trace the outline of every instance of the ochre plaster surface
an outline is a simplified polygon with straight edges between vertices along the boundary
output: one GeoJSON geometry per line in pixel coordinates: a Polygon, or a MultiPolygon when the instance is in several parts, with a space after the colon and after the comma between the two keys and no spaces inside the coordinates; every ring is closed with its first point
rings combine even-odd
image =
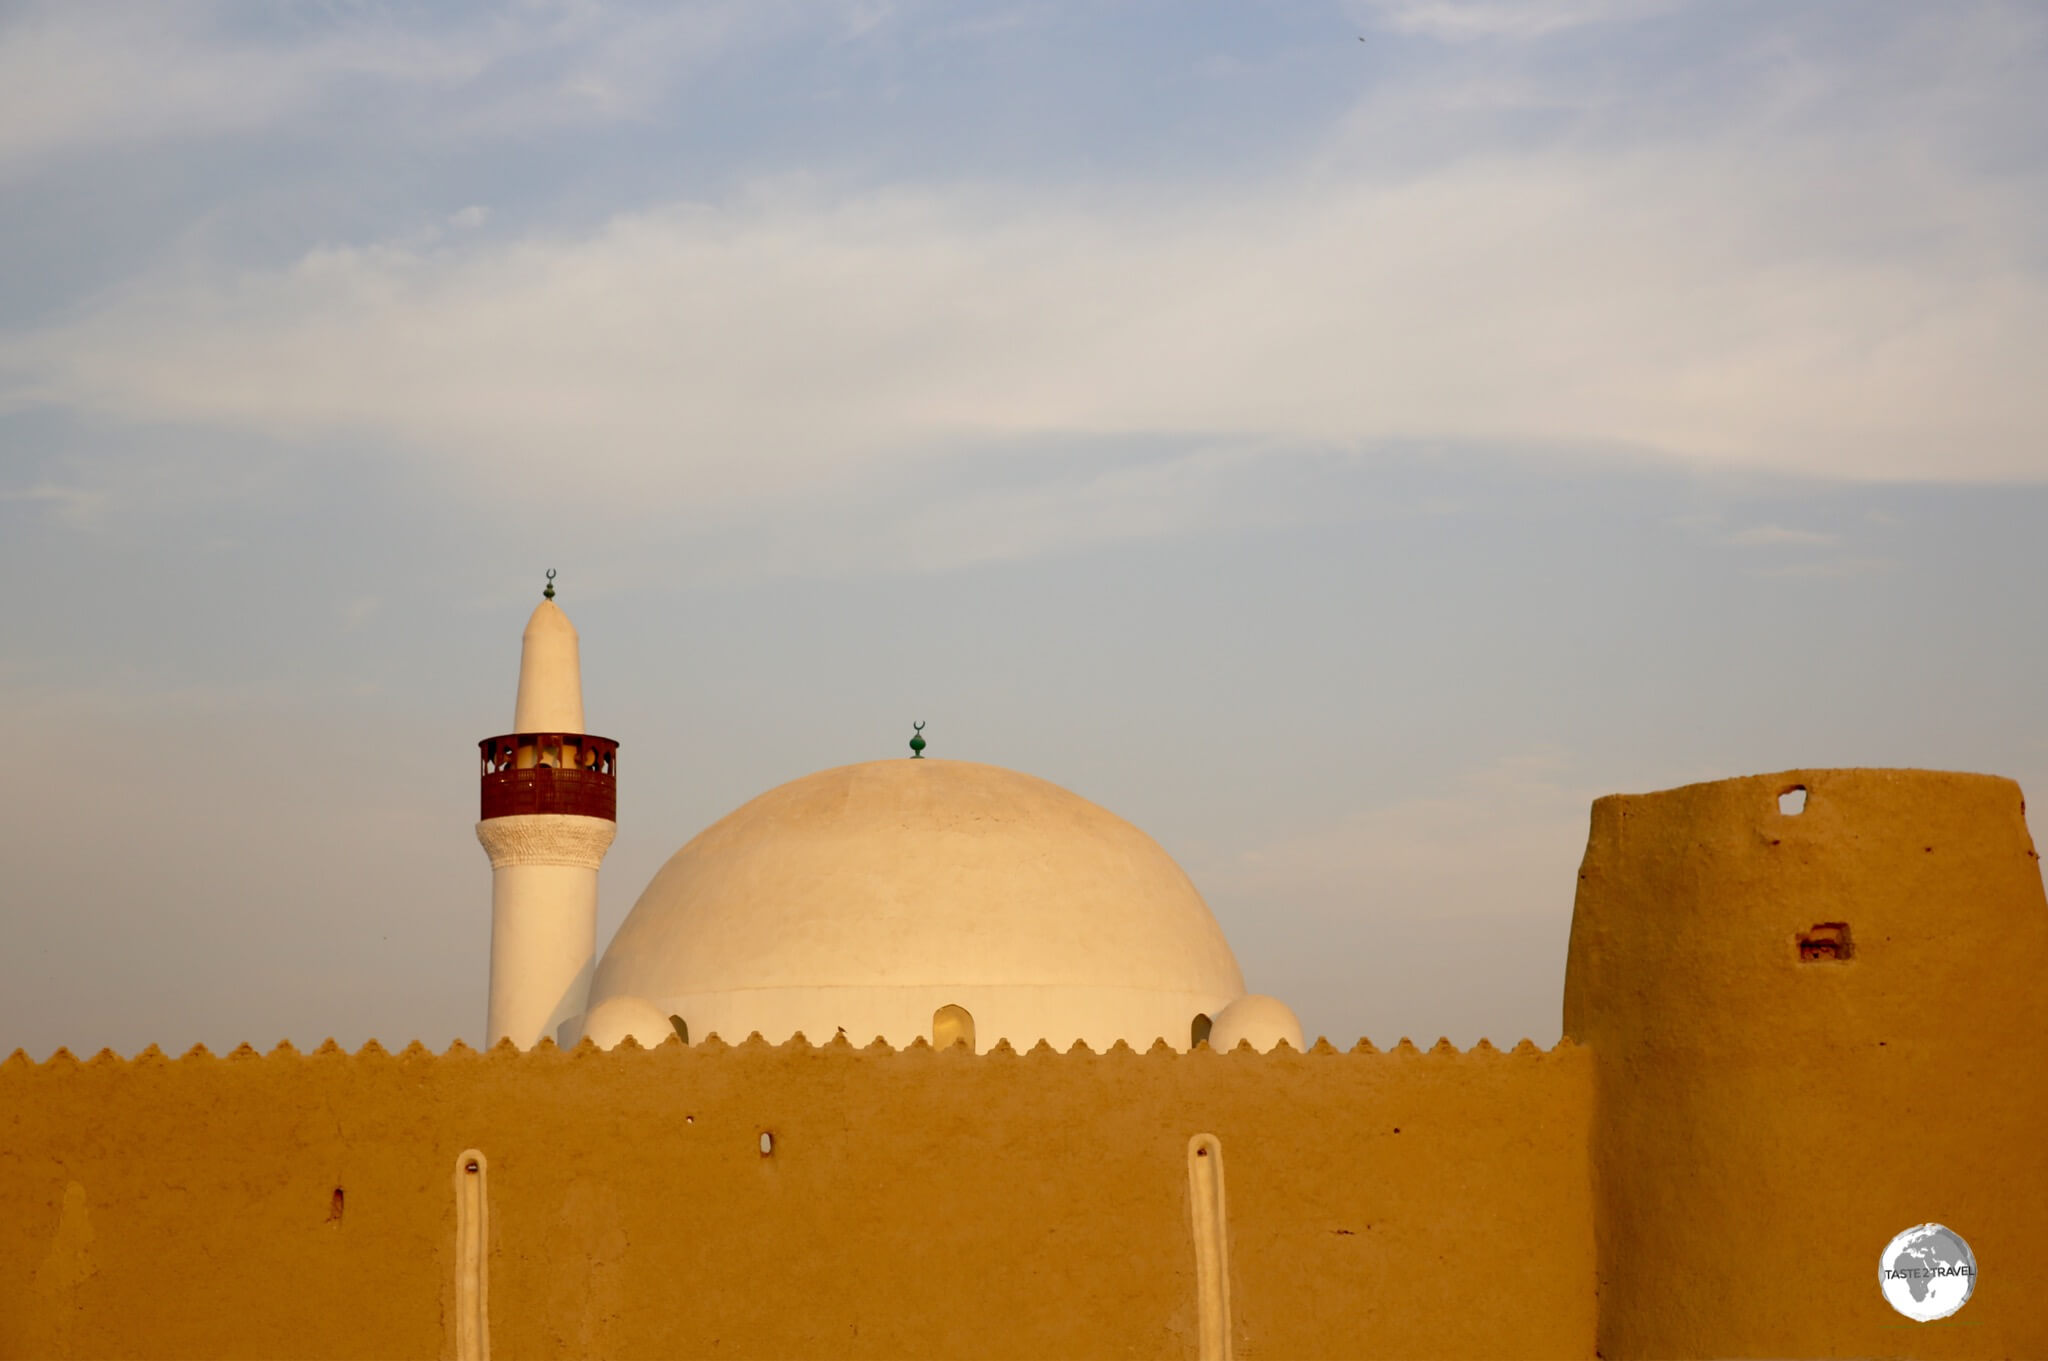
{"type": "Polygon", "coordinates": [[[1819,770],[1761,776],[1597,801],[1580,879],[1568,965],[1564,1032],[1592,1050],[1600,1080],[1593,1147],[1601,1266],[1601,1349],[1611,1357],[2048,1356],[2048,917],[2019,787],[2004,778],[1919,771],[1819,770]],[[1974,1297],[1952,1321],[1918,1325],[1891,1311],[1878,1292],[1879,1253],[1894,1233],[1935,1219],[1968,1241],[1981,1268],[1974,1297]],[[1803,959],[1799,941],[1845,925],[1852,955],[1803,959]],[[1780,793],[1804,787],[1804,812],[1780,813],[1780,793]]]}
{"type": "Polygon", "coordinates": [[[5,1356],[380,1357],[452,1355],[456,1155],[472,1147],[488,1156],[490,1345],[498,1357],[1194,1357],[1198,1307],[1187,1154],[1191,1135],[1215,1134],[1228,1161],[1229,1297],[1236,1357],[1591,1356],[1596,1322],[1587,1151],[1593,1073],[1583,1049],[1292,1053],[970,1052],[751,1043],[612,1050],[296,1054],[10,1060],[0,1070],[0,1351],[5,1356]]]}

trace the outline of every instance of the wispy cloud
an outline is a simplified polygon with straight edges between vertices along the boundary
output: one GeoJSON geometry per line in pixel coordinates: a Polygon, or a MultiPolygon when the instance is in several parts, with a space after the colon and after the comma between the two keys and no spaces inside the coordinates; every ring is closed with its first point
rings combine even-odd
{"type": "Polygon", "coordinates": [[[31,1],[0,16],[0,179],[100,147],[276,133],[346,100],[352,123],[380,124],[400,118],[411,136],[504,136],[563,121],[630,119],[644,116],[663,93],[716,57],[807,28],[865,28],[878,21],[872,4],[799,5],[780,0],[710,0],[674,5],[622,0],[546,0],[515,6],[452,5],[425,9],[377,0],[340,6],[276,6],[260,11],[202,0],[105,0],[89,5],[31,1]],[[421,118],[419,108],[389,99],[393,91],[462,98],[421,118]]]}
{"type": "Polygon", "coordinates": [[[1536,38],[1564,30],[1592,25],[1641,20],[1674,10],[1677,0],[1365,0],[1360,7],[1368,20],[1398,31],[1421,34],[1450,41],[1536,38]]]}
{"type": "Polygon", "coordinates": [[[0,490],[0,502],[45,506],[58,522],[72,528],[91,528],[97,525],[108,501],[106,493],[100,490],[48,483],[39,484],[18,490],[0,490]]]}
{"type": "Polygon", "coordinates": [[[1828,532],[1791,528],[1767,523],[1732,533],[1726,537],[1726,542],[1739,546],[1781,546],[1785,545],[1822,546],[1832,545],[1838,541],[1838,536],[1828,532]]]}
{"type": "Polygon", "coordinates": [[[1929,167],[1896,166],[1895,228],[1930,235],[1916,254],[1854,250],[1867,206],[1800,185],[1802,166],[1701,147],[1649,157],[1559,155],[1468,165],[1402,183],[1285,180],[1160,197],[939,187],[840,194],[787,184],[727,202],[624,215],[582,235],[316,250],[287,270],[165,276],[130,289],[70,322],[0,342],[0,405],[53,403],[115,416],[299,436],[345,431],[440,455],[510,491],[569,453],[603,485],[713,498],[982,441],[1052,433],[1202,432],[1212,437],[1339,443],[1416,436],[1607,444],[1830,477],[1982,479],[2048,477],[2048,407],[2029,365],[2048,326],[2048,281],[1918,208],[1974,195],[1977,213],[2037,214],[1929,167]],[[1778,199],[1791,218],[1738,209],[1778,199]]]}
{"type": "Polygon", "coordinates": [[[268,41],[226,32],[222,13],[211,4],[34,4],[13,10],[0,25],[0,171],[18,170],[47,158],[109,143],[141,143],[251,131],[317,102],[328,83],[354,75],[406,80],[459,80],[473,77],[491,58],[473,45],[437,43],[373,22],[315,36],[268,41]]]}
{"type": "Polygon", "coordinates": [[[1862,577],[1890,570],[1893,565],[1888,559],[1869,557],[1843,557],[1831,559],[1785,564],[1753,569],[1753,575],[1765,577],[1832,580],[1862,577]]]}
{"type": "MultiPolygon", "coordinates": [[[[1517,49],[1445,48],[1446,68],[1390,77],[1258,172],[1009,181],[934,174],[888,184],[793,173],[714,193],[552,217],[498,198],[306,250],[282,267],[181,252],[33,327],[0,332],[0,411],[45,406],[108,421],[299,442],[338,437],[490,498],[535,497],[565,457],[621,517],[777,494],[1032,442],[1170,438],[1188,448],[1361,449],[1408,439],[1479,441],[1542,451],[1593,446],[1827,478],[1980,480],[2048,478],[2048,402],[2029,365],[2048,334],[2048,276],[2037,257],[2048,201],[2037,180],[1959,149],[1998,145],[2031,83],[1996,53],[2036,50],[2040,34],[2003,10],[1972,8],[1933,28],[1896,10],[1851,57],[1807,32],[1739,68],[1741,98],[1716,111],[1658,102],[1637,85],[1602,89],[1517,49]],[[1373,148],[1462,100],[1481,106],[1467,137],[1426,162],[1391,166],[1373,148]],[[1569,132],[1530,138],[1517,109],[1570,109],[1569,132]]],[[[374,3],[267,29],[237,29],[219,7],[30,7],[0,26],[1,163],[132,138],[253,134],[332,97],[371,120],[388,116],[363,89],[460,89],[448,120],[489,136],[568,109],[630,122],[685,68],[800,27],[801,6],[574,4],[455,11],[432,25],[374,3]],[[81,95],[48,83],[64,68],[94,73],[81,95]]],[[[1416,32],[1532,34],[1644,19],[1670,6],[1621,0],[1384,0],[1369,16],[1416,32]]],[[[893,10],[847,3],[819,22],[851,41],[889,27],[893,10]]],[[[1791,544],[1790,531],[1764,525],[1737,542],[1791,544]]]]}

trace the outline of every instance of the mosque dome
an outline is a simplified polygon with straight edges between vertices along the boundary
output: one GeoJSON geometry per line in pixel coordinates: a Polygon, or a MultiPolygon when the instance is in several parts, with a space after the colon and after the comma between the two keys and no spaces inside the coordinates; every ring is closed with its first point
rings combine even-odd
{"type": "Polygon", "coordinates": [[[653,878],[605,951],[591,986],[585,1030],[602,1045],[631,1034],[645,1045],[665,1039],[674,1016],[695,1040],[714,1033],[735,1042],[756,1031],[778,1043],[797,1031],[822,1044],[842,1030],[853,1043],[964,1040],[982,1051],[1004,1038],[1021,1050],[1043,1039],[1063,1049],[1078,1039],[1099,1050],[1121,1039],[1141,1049],[1161,1037],[1179,1049],[1245,990],[1238,963],[1211,912],[1184,872],[1149,836],[1104,809],[1044,780],[1002,768],[956,761],[897,759],[829,769],[791,782],[750,801],[688,842],[653,878]]]}

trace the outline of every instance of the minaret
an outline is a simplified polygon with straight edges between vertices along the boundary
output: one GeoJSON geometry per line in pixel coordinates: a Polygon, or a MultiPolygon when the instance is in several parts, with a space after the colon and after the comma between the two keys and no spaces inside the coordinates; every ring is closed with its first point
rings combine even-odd
{"type": "Polygon", "coordinates": [[[491,957],[486,1044],[509,1038],[521,1048],[529,1048],[584,1012],[594,965],[598,869],[615,834],[617,742],[584,733],[577,632],[554,601],[553,569],[543,597],[524,630],[513,733],[481,741],[482,766],[481,820],[475,829],[493,868],[491,957]]]}

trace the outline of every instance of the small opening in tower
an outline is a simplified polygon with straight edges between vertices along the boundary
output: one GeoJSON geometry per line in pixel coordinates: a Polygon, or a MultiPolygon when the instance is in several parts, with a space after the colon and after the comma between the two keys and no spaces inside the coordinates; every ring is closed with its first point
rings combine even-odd
{"type": "Polygon", "coordinates": [[[1797,815],[1803,813],[1807,800],[1807,791],[1804,785],[1796,785],[1780,794],[1778,804],[1780,813],[1786,815],[1797,815]]]}
{"type": "Polygon", "coordinates": [[[1847,923],[1818,923],[1800,936],[1798,941],[1799,957],[1802,962],[1829,961],[1844,961],[1852,959],[1855,951],[1847,923]]]}
{"type": "Polygon", "coordinates": [[[772,1156],[774,1145],[773,1133],[766,1131],[762,1131],[759,1136],[759,1152],[762,1157],[772,1156]]]}
{"type": "Polygon", "coordinates": [[[1207,1013],[1197,1013],[1192,1020],[1190,1030],[1190,1049],[1208,1041],[1212,1031],[1213,1021],[1207,1013]]]}
{"type": "Polygon", "coordinates": [[[686,1045],[690,1043],[687,1023],[684,1018],[679,1015],[671,1015],[669,1019],[672,1029],[682,1044],[686,1045]]]}

